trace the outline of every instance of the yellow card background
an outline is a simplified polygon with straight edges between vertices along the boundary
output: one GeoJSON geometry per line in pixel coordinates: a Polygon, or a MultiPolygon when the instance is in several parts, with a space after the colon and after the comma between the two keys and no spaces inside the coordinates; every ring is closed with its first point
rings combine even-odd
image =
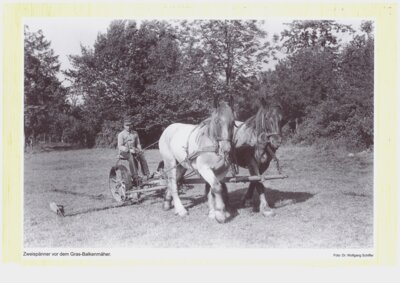
{"type": "MultiPolygon", "coordinates": [[[[2,250],[3,261],[27,264],[93,264],[100,265],[141,263],[132,261],[116,262],[115,260],[99,261],[95,259],[82,261],[74,260],[57,261],[47,260],[26,260],[22,258],[23,204],[23,120],[23,19],[27,17],[70,17],[174,19],[179,18],[246,18],[261,19],[279,17],[294,19],[310,18],[317,19],[370,19],[375,21],[375,147],[375,224],[375,255],[374,259],[314,260],[289,260],[255,261],[250,264],[282,264],[324,266],[351,265],[395,265],[398,248],[398,206],[396,149],[397,141],[397,111],[396,82],[399,78],[397,71],[397,6],[393,4],[262,4],[150,4],[53,4],[4,4],[3,9],[3,87],[3,113],[3,181],[2,209],[3,221],[2,250]]],[[[208,264],[204,262],[181,262],[168,261],[164,262],[144,262],[148,264],[167,263],[193,263],[208,264]]],[[[225,263],[241,264],[241,261],[225,261],[225,263]]]]}

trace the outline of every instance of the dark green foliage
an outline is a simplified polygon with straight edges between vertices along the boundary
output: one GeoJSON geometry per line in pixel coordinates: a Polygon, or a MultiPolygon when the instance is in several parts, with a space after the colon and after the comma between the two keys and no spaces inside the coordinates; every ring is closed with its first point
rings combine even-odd
{"type": "Polygon", "coordinates": [[[253,20],[242,21],[236,20],[200,20],[189,22],[183,22],[180,34],[180,39],[183,44],[183,50],[185,62],[190,68],[191,71],[202,75],[212,96],[218,97],[228,94],[240,96],[246,86],[246,81],[250,78],[255,76],[261,71],[263,64],[268,62],[267,59],[272,55],[273,51],[268,41],[264,40],[267,33],[260,28],[261,22],[253,20]]]}
{"type": "Polygon", "coordinates": [[[315,106],[330,97],[336,90],[335,82],[337,73],[336,61],[336,55],[328,51],[323,51],[313,48],[304,48],[282,61],[276,68],[275,72],[268,75],[269,85],[273,85],[274,95],[279,96],[289,120],[296,118],[305,116],[308,112],[313,110],[315,106]]]}
{"type": "Polygon", "coordinates": [[[367,148],[373,146],[373,99],[374,77],[374,41],[372,35],[372,25],[367,22],[362,24],[362,30],[368,34],[354,36],[352,41],[339,52],[331,50],[316,48],[303,48],[294,53],[278,65],[275,72],[268,75],[269,81],[274,87],[274,94],[279,96],[288,111],[288,119],[302,118],[303,122],[295,135],[295,140],[306,142],[310,144],[320,140],[328,140],[335,141],[349,148],[367,148]]]}
{"type": "Polygon", "coordinates": [[[96,144],[94,144],[98,147],[105,147],[116,148],[117,146],[117,136],[119,132],[123,130],[123,125],[122,121],[107,121],[107,120],[103,122],[102,127],[99,133],[97,133],[96,138],[96,144]]]}
{"type": "Polygon", "coordinates": [[[50,47],[50,42],[45,39],[42,31],[34,32],[30,32],[26,25],[24,31],[24,102],[25,106],[24,111],[24,130],[26,138],[30,137],[35,141],[39,135],[45,135],[59,139],[62,135],[62,131],[55,132],[59,116],[66,112],[68,108],[66,101],[67,90],[62,86],[57,77],[60,65],[59,66],[58,58],[50,47]]]}
{"type": "Polygon", "coordinates": [[[373,144],[373,133],[374,91],[374,40],[371,35],[372,29],[371,25],[367,22],[362,25],[363,30],[368,31],[367,35],[356,36],[352,42],[346,47],[342,53],[340,64],[341,76],[338,100],[342,108],[347,106],[346,128],[345,126],[344,135],[354,146],[369,147],[373,144]]]}
{"type": "Polygon", "coordinates": [[[363,22],[356,36],[352,27],[332,21],[293,21],[281,35],[273,37],[273,45],[266,41],[266,33],[261,29],[261,21],[215,20],[169,22],[157,21],[143,21],[139,26],[135,21],[119,20],[111,23],[106,33],[99,33],[96,41],[92,47],[81,47],[81,55],[69,56],[73,68],[64,73],[73,84],[68,88],[62,87],[56,76],[59,71],[59,64],[43,34],[25,32],[25,131],[27,135],[50,135],[58,140],[87,146],[116,147],[116,136],[122,129],[123,117],[130,116],[144,146],[156,142],[166,126],[174,122],[198,123],[210,114],[214,97],[225,98],[230,94],[234,97],[237,119],[245,120],[256,112],[261,98],[265,98],[269,104],[279,102],[283,107],[288,127],[283,130],[297,142],[314,143],[319,140],[327,140],[340,143],[353,148],[364,148],[373,146],[374,39],[372,22],[363,22]],[[279,61],[274,70],[262,71],[269,59],[275,57],[277,51],[285,52],[284,58],[279,61]],[[339,39],[341,33],[352,39],[346,46],[339,39]],[[295,132],[296,121],[299,128],[295,132]]]}
{"type": "Polygon", "coordinates": [[[77,143],[84,146],[88,146],[87,138],[88,134],[88,132],[84,125],[81,121],[77,119],[72,116],[69,116],[67,123],[65,126],[65,130],[63,134],[63,141],[69,143],[77,143]]]}
{"type": "Polygon", "coordinates": [[[143,93],[147,85],[166,70],[173,68],[174,60],[169,58],[167,62],[159,62],[162,66],[155,67],[150,58],[154,61],[160,52],[157,48],[159,42],[172,50],[161,34],[169,28],[166,24],[157,22],[151,23],[144,23],[139,29],[134,21],[114,21],[110,25],[106,34],[99,34],[93,49],[82,47],[82,54],[78,56],[71,56],[71,61],[74,68],[65,73],[73,80],[74,89],[79,91],[84,101],[83,109],[85,119],[90,118],[94,136],[97,146],[113,146],[116,132],[111,134],[111,131],[120,130],[121,126],[113,126],[126,115],[135,116],[143,103],[143,93]]]}
{"type": "Polygon", "coordinates": [[[287,24],[289,28],[285,30],[281,33],[282,47],[290,54],[294,53],[303,49],[312,47],[319,50],[330,51],[337,51],[340,45],[339,46],[338,34],[353,33],[354,31],[351,26],[340,24],[332,20],[297,20],[287,24]]]}
{"type": "Polygon", "coordinates": [[[99,35],[92,49],[82,47],[82,55],[70,57],[74,68],[65,73],[73,80],[75,90],[79,90],[85,101],[84,107],[85,115],[93,117],[96,130],[96,146],[112,145],[110,134],[114,130],[112,122],[120,121],[122,117],[127,115],[133,118],[135,127],[141,135],[144,144],[157,140],[165,127],[174,122],[197,123],[209,115],[211,102],[214,96],[224,96],[228,93],[238,97],[239,104],[243,93],[248,91],[248,86],[244,82],[248,76],[256,74],[269,51],[269,44],[258,41],[265,35],[257,26],[256,21],[196,21],[190,25],[172,26],[166,22],[152,21],[143,21],[139,28],[134,21],[114,21],[108,29],[107,33],[99,35]]]}

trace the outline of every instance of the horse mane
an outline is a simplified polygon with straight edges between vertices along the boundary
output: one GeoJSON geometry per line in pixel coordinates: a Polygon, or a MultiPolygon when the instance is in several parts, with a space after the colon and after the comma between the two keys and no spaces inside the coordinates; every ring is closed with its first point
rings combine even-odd
{"type": "Polygon", "coordinates": [[[258,136],[261,133],[266,132],[267,128],[265,121],[265,116],[266,116],[268,112],[264,107],[260,107],[255,116],[255,129],[258,136]]]}
{"type": "Polygon", "coordinates": [[[265,122],[265,116],[269,115],[271,111],[275,108],[280,108],[281,111],[282,109],[282,105],[281,107],[280,103],[275,102],[268,107],[262,106],[258,109],[257,113],[246,120],[244,123],[245,126],[251,129],[255,132],[257,136],[270,130],[265,122]]]}
{"type": "Polygon", "coordinates": [[[251,129],[258,135],[266,131],[267,130],[266,127],[265,119],[264,118],[267,113],[267,109],[264,107],[260,107],[256,114],[247,119],[244,123],[244,126],[251,129]]]}

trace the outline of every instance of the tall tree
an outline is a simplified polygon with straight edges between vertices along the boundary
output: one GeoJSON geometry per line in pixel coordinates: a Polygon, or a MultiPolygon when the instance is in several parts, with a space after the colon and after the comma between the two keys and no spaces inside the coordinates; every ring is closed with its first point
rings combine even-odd
{"type": "Polygon", "coordinates": [[[26,137],[31,136],[35,139],[38,134],[58,134],[51,131],[52,127],[52,123],[57,117],[59,112],[63,112],[67,108],[66,99],[66,90],[62,86],[57,77],[60,68],[60,64],[58,58],[50,47],[51,43],[46,39],[41,30],[34,32],[30,32],[28,26],[24,26],[24,98],[25,108],[24,110],[25,132],[26,137]]]}
{"type": "Polygon", "coordinates": [[[289,29],[285,29],[281,34],[282,46],[287,53],[292,54],[299,50],[306,48],[315,48],[321,50],[337,51],[340,45],[340,40],[338,39],[338,35],[347,33],[350,34],[354,32],[353,28],[349,25],[340,24],[332,20],[297,20],[287,24],[289,29]]]}
{"type": "Polygon", "coordinates": [[[267,34],[260,27],[262,22],[251,20],[246,21],[238,20],[201,20],[190,22],[182,22],[181,38],[184,48],[185,57],[188,67],[192,72],[196,72],[202,75],[212,95],[219,95],[228,92],[232,94],[239,93],[248,86],[248,78],[256,76],[268,59],[271,54],[272,50],[269,43],[265,39],[267,34]]]}
{"type": "Polygon", "coordinates": [[[134,109],[143,102],[141,97],[147,86],[155,82],[160,77],[167,77],[169,73],[176,71],[178,51],[174,42],[173,36],[169,34],[169,26],[163,22],[143,22],[139,29],[134,21],[115,21],[110,24],[107,33],[98,36],[93,49],[82,47],[82,55],[70,56],[73,68],[66,73],[74,81],[74,86],[83,92],[86,104],[92,103],[96,105],[97,109],[93,109],[101,115],[100,119],[107,119],[112,120],[119,119],[121,115],[128,114],[134,115],[134,109]]]}
{"type": "Polygon", "coordinates": [[[374,47],[373,24],[369,20],[361,24],[360,30],[362,34],[356,35],[354,38],[343,51],[340,57],[340,86],[336,99],[343,115],[343,119],[346,123],[345,130],[343,134],[353,141],[352,144],[363,147],[370,147],[373,143],[374,97],[374,47]]]}
{"type": "Polygon", "coordinates": [[[263,85],[274,95],[278,96],[283,104],[286,111],[288,120],[292,120],[303,117],[322,101],[328,99],[337,89],[336,83],[338,71],[338,55],[342,46],[339,36],[345,34],[349,35],[354,32],[353,28],[348,25],[341,24],[331,20],[297,20],[287,24],[288,28],[281,32],[280,49],[287,54],[286,58],[280,60],[274,72],[269,74],[265,74],[263,85]]]}
{"type": "Polygon", "coordinates": [[[169,121],[175,121],[181,111],[168,111],[173,109],[170,101],[179,101],[180,105],[186,105],[186,110],[194,117],[201,117],[200,110],[204,112],[205,108],[191,107],[190,103],[198,92],[197,81],[192,75],[181,70],[181,51],[179,47],[175,30],[169,23],[157,21],[143,21],[139,28],[134,21],[113,21],[105,34],[99,34],[93,48],[82,47],[82,55],[70,56],[73,68],[66,73],[73,82],[73,89],[83,94],[84,102],[83,108],[87,117],[91,117],[96,132],[102,131],[99,135],[114,135],[114,128],[120,127],[120,122],[123,116],[128,115],[134,118],[134,124],[136,128],[146,132],[142,136],[144,141],[147,136],[158,136],[162,126],[169,121]],[[181,82],[187,82],[186,86],[181,82]]]}
{"type": "Polygon", "coordinates": [[[303,122],[296,136],[300,140],[304,140],[312,143],[319,139],[333,141],[339,141],[349,147],[356,147],[361,148],[370,147],[373,143],[373,99],[374,77],[374,44],[372,23],[364,22],[361,26],[361,32],[353,36],[353,40],[346,45],[340,46],[336,41],[329,37],[329,33],[322,33],[325,43],[318,38],[310,39],[306,33],[302,36],[293,36],[299,31],[298,26],[310,26],[308,22],[296,22],[295,32],[291,35],[293,40],[290,44],[289,55],[285,60],[281,60],[274,71],[266,74],[265,84],[268,84],[270,90],[280,97],[284,104],[284,108],[288,111],[289,118],[303,118],[303,122]]]}
{"type": "Polygon", "coordinates": [[[271,79],[274,86],[275,95],[279,97],[285,108],[289,120],[303,117],[317,105],[321,102],[329,98],[335,91],[336,87],[337,65],[336,57],[333,53],[325,51],[320,51],[308,48],[304,48],[286,59],[281,61],[277,66],[274,74],[271,79]]]}

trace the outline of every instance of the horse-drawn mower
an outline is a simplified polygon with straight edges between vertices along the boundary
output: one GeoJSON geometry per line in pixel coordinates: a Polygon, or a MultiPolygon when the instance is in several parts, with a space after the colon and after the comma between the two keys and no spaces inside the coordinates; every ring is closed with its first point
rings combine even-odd
{"type": "MultiPolygon", "coordinates": [[[[120,161],[126,160],[119,157],[115,166],[112,167],[109,173],[109,187],[112,197],[119,203],[123,203],[127,201],[139,201],[141,198],[141,194],[150,192],[161,191],[167,189],[168,183],[167,177],[162,169],[152,174],[150,178],[146,180],[143,176],[139,175],[136,179],[132,178],[131,174],[125,165],[120,161]]],[[[276,179],[283,179],[289,177],[286,175],[278,175],[246,176],[228,176],[223,179],[222,182],[227,183],[234,183],[263,182],[276,179]]],[[[180,184],[189,186],[196,184],[205,184],[206,182],[201,178],[193,178],[194,172],[187,173],[180,184]]]]}

